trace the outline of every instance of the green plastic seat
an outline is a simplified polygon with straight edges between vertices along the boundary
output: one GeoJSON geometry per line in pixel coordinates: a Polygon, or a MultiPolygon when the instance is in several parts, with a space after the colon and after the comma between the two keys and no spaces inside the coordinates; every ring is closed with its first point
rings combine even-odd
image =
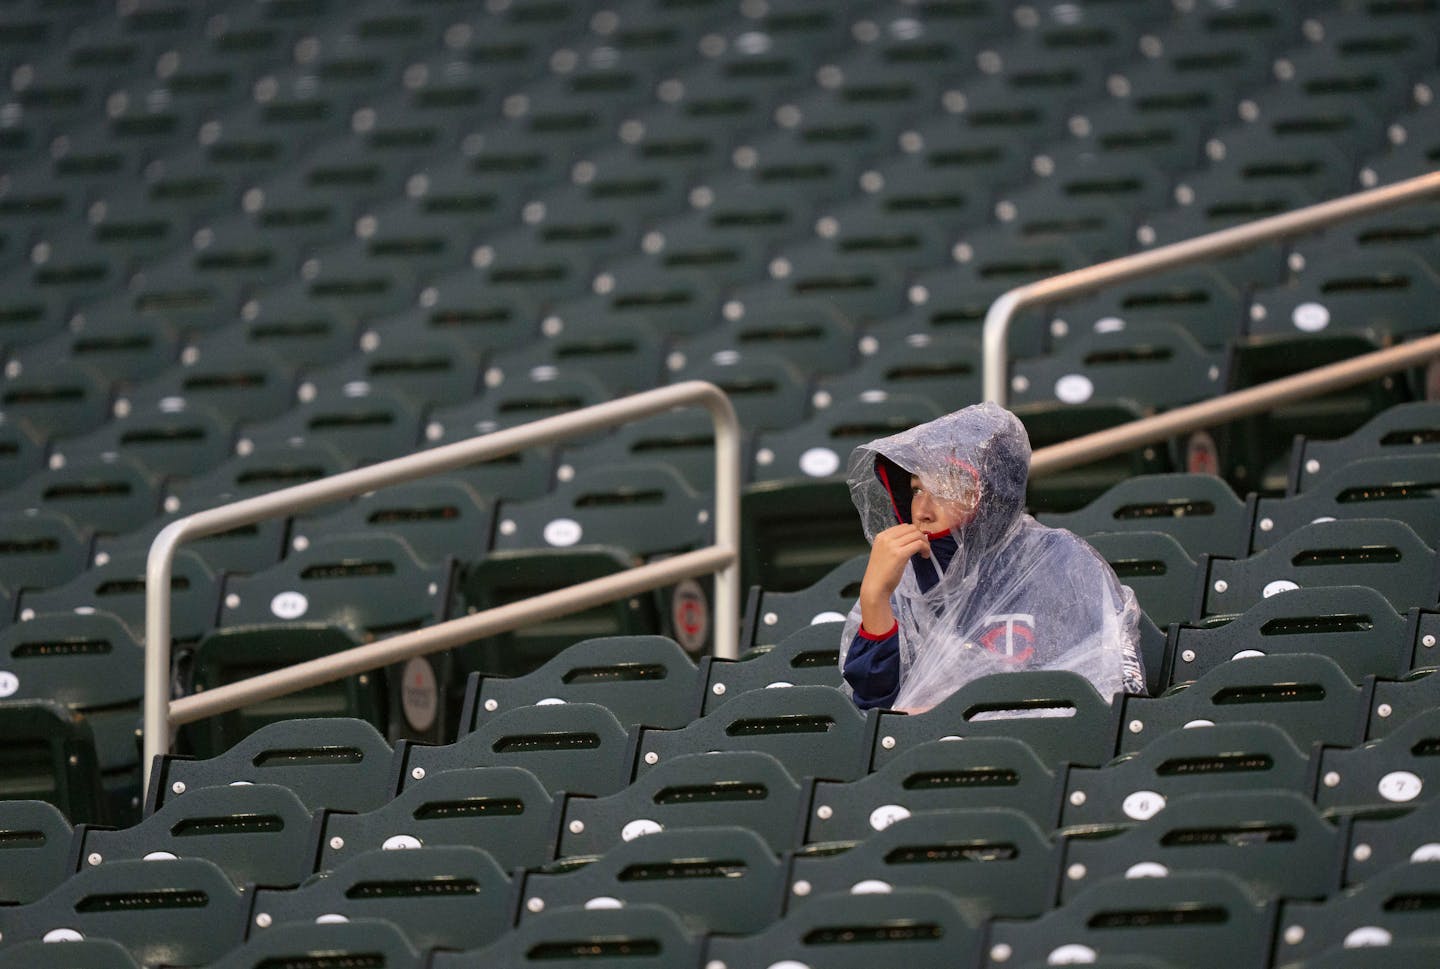
{"type": "Polygon", "coordinates": [[[364,642],[431,624],[445,617],[449,565],[423,565],[405,540],[383,533],[374,533],[334,535],[295,552],[275,566],[250,576],[226,578],[225,603],[219,625],[227,627],[300,620],[334,623],[364,642]]]}
{"type": "Polygon", "coordinates": [[[432,477],[387,487],[360,497],[332,514],[299,520],[294,524],[289,545],[297,553],[328,537],[349,534],[389,534],[402,539],[423,562],[440,564],[449,556],[468,557],[485,549],[490,541],[492,518],[490,506],[470,485],[457,477],[432,477]]]}
{"type": "Polygon", "coordinates": [[[35,435],[26,425],[10,424],[0,429],[0,486],[8,490],[42,467],[46,459],[45,453],[35,435]]]}
{"type": "Polygon", "coordinates": [[[88,306],[74,314],[69,332],[14,350],[13,356],[23,368],[50,367],[58,357],[66,358],[117,381],[134,382],[153,377],[176,360],[178,335],[162,322],[113,310],[107,302],[92,309],[88,306]]]}
{"type": "Polygon", "coordinates": [[[1440,870],[1428,863],[1411,863],[1398,865],[1379,873],[1355,889],[1334,895],[1324,902],[1284,901],[1277,923],[1274,959],[1277,964],[1290,965],[1301,959],[1310,959],[1336,946],[1349,950],[1415,941],[1437,941],[1433,912],[1423,901],[1435,894],[1440,870]]]}
{"type": "Polygon", "coordinates": [[[1038,917],[1052,906],[1054,877],[1061,856],[1058,845],[1026,815],[1004,808],[932,810],[904,817],[841,853],[797,853],[790,868],[790,910],[794,910],[830,893],[888,891],[899,888],[934,888],[979,905],[994,915],[1009,917],[1038,917]]]}
{"type": "Polygon", "coordinates": [[[597,957],[616,969],[666,969],[697,964],[701,953],[701,940],[684,930],[676,916],[662,906],[635,905],[617,909],[561,908],[530,919],[492,945],[480,950],[460,953],[439,952],[432,957],[430,969],[455,969],[474,964],[517,966],[544,966],[550,969],[574,969],[593,965],[597,957]]]}
{"type": "Polygon", "coordinates": [[[141,965],[199,966],[210,964],[243,939],[247,904],[222,871],[211,862],[194,858],[164,862],[124,861],[84,868],[44,897],[27,905],[0,909],[0,930],[8,945],[48,937],[53,939],[102,938],[121,943],[141,965]]]}
{"type": "Polygon", "coordinates": [[[1366,585],[1385,597],[1394,609],[1401,612],[1417,605],[1430,606],[1437,600],[1435,552],[1407,525],[1389,518],[1321,521],[1301,526],[1267,549],[1243,559],[1210,559],[1204,589],[1204,614],[1234,614],[1254,606],[1272,594],[1298,587],[1305,588],[1346,585],[1366,585]]]}
{"type": "MultiPolygon", "coordinates": [[[[1256,490],[1271,494],[1280,494],[1288,478],[1290,449],[1296,436],[1342,436],[1353,431],[1380,412],[1408,397],[1400,381],[1376,380],[1277,408],[1266,414],[1247,417],[1215,429],[1221,472],[1239,491],[1256,490]]],[[[1380,348],[1373,340],[1361,334],[1336,332],[1293,337],[1250,337],[1237,341],[1232,349],[1227,391],[1241,390],[1330,363],[1341,361],[1380,348]]]]}
{"type": "Polygon", "coordinates": [[[1184,873],[1155,879],[1108,879],[1040,918],[1028,921],[997,920],[990,929],[988,967],[997,967],[996,948],[1022,965],[1041,960],[1051,965],[1078,958],[1087,960],[1125,956],[1151,956],[1179,969],[1199,969],[1228,962],[1262,964],[1269,953],[1273,916],[1238,879],[1220,873],[1184,873]]]}
{"type": "Polygon", "coordinates": [[[43,801],[6,799],[0,802],[0,869],[0,904],[7,906],[23,905],[44,896],[71,874],[71,824],[55,805],[43,801]]]}
{"type": "MultiPolygon", "coordinates": [[[[616,899],[623,905],[654,904],[669,907],[688,929],[697,933],[747,934],[763,930],[779,916],[785,868],[756,833],[740,827],[711,827],[654,832],[614,846],[582,867],[560,866],[563,870],[539,869],[528,874],[523,885],[523,913],[542,912],[561,906],[598,906],[596,899],[616,899]]],[[[536,916],[522,914],[522,925],[536,916]]]]}
{"type": "Polygon", "coordinates": [[[0,775],[5,778],[6,800],[39,800],[52,804],[73,822],[108,821],[110,807],[103,788],[95,737],[88,720],[54,700],[28,700],[10,699],[0,702],[0,727],[8,741],[0,753],[0,775]]]}
{"type": "Polygon", "coordinates": [[[1064,350],[1046,357],[1015,362],[1012,379],[1014,405],[1053,400],[1068,404],[1082,404],[1090,400],[1125,400],[1145,410],[1162,410],[1195,402],[1214,395],[1222,385],[1223,357],[1219,351],[1207,351],[1175,324],[1132,323],[1119,330],[1078,335],[1066,343],[1064,350]]]}
{"type": "Polygon", "coordinates": [[[1406,251],[1386,252],[1350,252],[1311,262],[1292,284],[1257,293],[1251,308],[1251,332],[1258,334],[1285,334],[1342,331],[1360,331],[1380,340],[1401,339],[1430,332],[1423,323],[1425,306],[1432,304],[1440,292],[1440,276],[1418,256],[1406,251]]]}
{"type": "Polygon", "coordinates": [[[744,693],[756,690],[803,685],[817,685],[838,689],[843,685],[838,661],[842,626],[835,622],[819,622],[796,630],[775,645],[750,649],[733,661],[710,658],[703,662],[702,680],[705,684],[703,706],[705,715],[709,715],[723,704],[744,693]]]}
{"type": "Polygon", "coordinates": [[[446,746],[404,745],[397,757],[401,767],[400,785],[403,789],[435,772],[504,765],[523,767],[537,777],[548,791],[601,797],[618,792],[631,780],[631,738],[611,711],[595,703],[569,702],[512,708],[446,746]]]}
{"type": "Polygon", "coordinates": [[[14,593],[26,588],[41,589],[61,585],[83,571],[89,563],[92,540],[91,529],[79,529],[69,517],[54,511],[42,511],[32,515],[21,512],[0,513],[0,534],[6,537],[0,541],[0,582],[14,593]]]}
{"type": "Polygon", "coordinates": [[[310,442],[328,443],[355,464],[370,464],[408,454],[417,448],[421,425],[419,409],[406,398],[388,391],[375,391],[351,398],[344,395],[304,402],[280,417],[264,423],[247,426],[237,442],[237,453],[252,448],[310,442]]]}
{"type": "Polygon", "coordinates": [[[611,398],[609,390],[593,375],[578,368],[555,369],[516,375],[471,401],[433,410],[424,426],[424,440],[427,445],[445,444],[600,403],[611,398]]]}
{"type": "Polygon", "coordinates": [[[557,858],[601,854],[648,831],[739,825],[759,835],[774,852],[784,851],[797,842],[796,829],[802,810],[802,789],[781,762],[769,754],[750,750],[684,754],[662,762],[614,795],[600,798],[569,797],[566,801],[557,858]]]}
{"type": "Polygon", "coordinates": [[[1063,856],[1066,875],[1062,882],[1062,902],[1068,902],[1087,888],[1115,875],[1139,879],[1144,871],[1163,877],[1187,871],[1219,870],[1243,880],[1259,897],[1322,898],[1338,887],[1340,870],[1336,860],[1342,838],[1336,827],[1322,819],[1309,798],[1295,792],[1268,791],[1246,792],[1227,791],[1183,796],[1170,800],[1157,815],[1103,840],[1066,838],[1063,856]]]}
{"type": "Polygon", "coordinates": [[[1042,670],[988,675],[965,684],[927,712],[911,715],[887,711],[880,714],[877,730],[878,741],[871,755],[871,770],[879,770],[907,750],[923,742],[953,735],[963,737],[1009,736],[1025,741],[1044,762],[1095,766],[1108,760],[1114,754],[1110,705],[1083,676],[1068,671],[1042,670]]]}
{"type": "Polygon", "coordinates": [[[292,368],[268,348],[249,345],[237,335],[226,331],[198,343],[183,355],[182,362],[149,381],[123,393],[116,403],[116,415],[145,417],[173,412],[210,411],[229,429],[237,422],[264,421],[281,416],[294,402],[294,376],[292,368]]]}
{"type": "Polygon", "coordinates": [[[821,686],[797,686],[781,689],[754,690],[737,696],[710,714],[677,731],[641,729],[638,744],[640,754],[636,769],[637,780],[666,760],[694,750],[755,750],[774,755],[793,775],[851,781],[865,774],[870,722],[841,691],[821,686]]]}
{"type": "Polygon", "coordinates": [[[81,527],[105,534],[122,534],[143,525],[159,512],[160,488],[158,480],[133,459],[121,456],[110,462],[97,457],[33,474],[3,497],[5,509],[28,512],[51,511],[63,514],[81,527]]]}
{"type": "MultiPolygon", "coordinates": [[[[266,724],[307,717],[351,717],[365,721],[384,731],[391,721],[398,726],[403,708],[398,695],[402,688],[384,673],[373,672],[353,676],[239,708],[182,726],[180,734],[183,749],[202,757],[216,756],[266,724]]],[[[187,689],[196,692],[224,686],[267,672],[359,647],[354,631],[321,622],[272,623],[234,626],[210,631],[194,645],[192,652],[177,657],[178,678],[187,689]]],[[[400,676],[400,667],[390,675],[400,676]]]]}
{"type": "Polygon", "coordinates": [[[1353,685],[1339,665],[1329,657],[1299,653],[1291,655],[1258,656],[1220,664],[1190,685],[1155,698],[1126,696],[1120,718],[1122,725],[1116,754],[1136,752],[1175,730],[1197,721],[1218,724],[1242,722],[1268,722],[1283,730],[1297,745],[1309,746],[1317,741],[1345,745],[1359,743],[1364,731],[1364,690],[1353,685]]]}
{"type": "Polygon", "coordinates": [[[661,636],[621,636],[591,639],[576,643],[529,674],[514,679],[475,674],[467,690],[467,705],[461,717],[462,733],[472,732],[517,707],[560,701],[596,703],[611,711],[622,724],[670,728],[683,727],[698,715],[698,695],[704,681],[701,671],[675,641],[661,636]]]}
{"type": "Polygon", "coordinates": [[[143,692],[143,648],[126,627],[112,614],[100,612],[46,614],[11,626],[0,633],[0,661],[12,687],[8,695],[19,700],[54,700],[75,713],[91,733],[110,809],[108,815],[117,821],[138,811],[141,797],[137,729],[143,692]]]}
{"type": "Polygon", "coordinates": [[[252,943],[294,924],[342,921],[357,923],[376,919],[400,928],[411,945],[421,950],[432,948],[471,949],[494,942],[511,924],[512,886],[508,877],[488,854],[474,847],[447,846],[402,850],[371,850],[352,856],[346,862],[299,887],[287,890],[258,890],[254,894],[251,937],[252,943]]]}
{"type": "Polygon", "coordinates": [[[270,886],[296,885],[311,874],[312,814],[288,788],[271,783],[197,788],[184,798],[177,798],[135,825],[113,830],[84,826],[77,829],[76,850],[91,868],[126,860],[158,858],[203,858],[219,866],[239,890],[252,883],[270,886]]]}
{"type": "Polygon", "coordinates": [[[100,425],[108,416],[110,408],[110,383],[91,370],[74,362],[56,361],[8,375],[0,386],[0,410],[7,423],[25,422],[37,436],[45,439],[82,434],[100,425]]]}
{"type": "Polygon", "coordinates": [[[547,330],[559,330],[541,341],[507,348],[489,361],[484,374],[487,386],[496,386],[519,374],[541,375],[544,367],[578,370],[589,374],[619,396],[654,387],[659,377],[664,346],[656,328],[642,318],[623,316],[616,318],[596,317],[586,314],[571,318],[566,304],[561,304],[544,319],[547,330]]]}
{"type": "Polygon", "coordinates": [[[1395,679],[1410,668],[1415,632],[1378,592],[1364,585],[1291,589],[1261,600],[1228,623],[1207,627],[1178,626],[1172,641],[1168,680],[1171,685],[1193,681],[1230,660],[1261,655],[1313,653],[1332,658],[1357,684],[1371,674],[1395,679]]]}
{"type": "Polygon", "coordinates": [[[1436,851],[1435,821],[1440,815],[1440,802],[1432,798],[1421,803],[1408,813],[1392,816],[1357,817],[1349,827],[1349,849],[1344,860],[1344,882],[1347,887],[1354,887],[1406,863],[1431,861],[1436,851]]]}
{"type": "Polygon", "coordinates": [[[179,413],[143,413],[112,421],[81,437],[55,441],[50,460],[52,467],[112,460],[123,455],[157,478],[187,478],[207,472],[224,461],[232,452],[232,425],[204,408],[189,408],[179,413]]]}
{"type": "Polygon", "coordinates": [[[1440,404],[1428,400],[1397,404],[1384,410],[1346,437],[1335,440],[1303,438],[1296,442],[1287,493],[1292,495],[1312,490],[1327,475],[1338,467],[1360,458],[1431,453],[1440,448],[1440,404]]]}
{"type": "Polygon", "coordinates": [[[707,949],[707,960],[732,965],[758,965],[777,961],[849,969],[881,964],[910,966],[921,969],[968,963],[977,958],[981,946],[983,917],[975,907],[962,904],[944,892],[926,888],[906,888],[879,895],[829,894],[797,907],[764,931],[744,938],[713,937],[707,949]]]}
{"type": "Polygon", "coordinates": [[[365,345],[374,348],[308,374],[297,389],[301,400],[317,397],[330,399],[364,390],[377,390],[398,394],[420,406],[448,405],[468,400],[480,384],[479,357],[455,336],[408,331],[396,334],[397,339],[389,339],[386,332],[378,328],[366,332],[365,345]]]}
{"type": "MultiPolygon", "coordinates": [[[[1144,613],[1160,628],[1167,627],[1170,623],[1187,621],[1195,615],[1195,589],[1200,575],[1199,566],[1173,537],[1162,532],[1131,531],[1090,534],[1086,540],[1112,568],[1121,582],[1132,589],[1144,613]]],[[[1161,671],[1155,670],[1157,678],[1161,671]]]]}
{"type": "Polygon", "coordinates": [[[281,925],[263,933],[253,933],[247,943],[231,950],[222,958],[213,963],[216,969],[262,969],[267,966],[304,963],[319,960],[363,961],[378,969],[421,969],[426,958],[415,951],[414,942],[394,924],[386,921],[365,919],[356,921],[281,925]]]}
{"type": "MultiPolygon", "coordinates": [[[[147,553],[129,552],[115,555],[101,554],[94,566],[64,585],[25,593],[21,596],[19,619],[44,619],[47,613],[82,613],[98,611],[111,615],[124,622],[137,642],[143,642],[145,631],[145,606],[144,595],[147,553]]],[[[170,602],[172,643],[193,643],[213,627],[219,604],[219,581],[202,559],[192,551],[180,548],[173,559],[170,602]]]]}
{"type": "Polygon", "coordinates": [[[1328,747],[1320,753],[1319,781],[1314,800],[1322,810],[1340,813],[1388,813],[1397,807],[1432,798],[1440,779],[1429,753],[1440,739],[1440,709],[1431,709],[1412,717],[1384,737],[1353,748],[1328,747]]]}
{"type": "Polygon", "coordinates": [[[0,965],[8,969],[139,969],[139,965],[121,943],[106,939],[85,939],[62,948],[39,940],[25,942],[0,950],[0,965]]]}
{"type": "Polygon", "coordinates": [[[1039,516],[1041,523],[1054,528],[1067,528],[1083,538],[1113,531],[1162,531],[1175,539],[1193,560],[1205,553],[1239,557],[1247,553],[1247,509],[1222,479],[1200,474],[1147,475],[1123,481],[1080,510],[1039,516]]]}
{"type": "Polygon", "coordinates": [[[1022,813],[1044,831],[1052,827],[1056,794],[1055,773],[1026,742],[1006,736],[968,738],[963,742],[941,739],[917,744],[868,775],[850,783],[817,782],[808,816],[805,841],[811,843],[862,840],[905,817],[938,811],[998,808],[1022,813]]]}
{"type": "MultiPolygon", "coordinates": [[[[691,410],[683,410],[627,423],[594,443],[563,449],[561,467],[593,467],[642,461],[662,462],[677,471],[692,489],[698,492],[713,491],[715,479],[714,428],[709,415],[691,410]]],[[[741,428],[741,482],[748,480],[749,434],[741,428]]]]}
{"type": "Polygon", "coordinates": [[[272,783],[289,787],[309,810],[367,811],[389,800],[396,787],[392,764],[393,751],[373,725],[352,718],[314,718],[270,723],[242,739],[224,753],[208,759],[194,759],[171,754],[154,763],[145,814],[155,814],[173,800],[200,788],[230,785],[235,782],[272,783]]]}
{"type": "Polygon", "coordinates": [[[1347,947],[1343,945],[1331,948],[1295,964],[1303,969],[1402,969],[1407,966],[1426,964],[1440,957],[1440,941],[1422,939],[1411,941],[1396,941],[1383,946],[1347,947]]]}
{"type": "Polygon", "coordinates": [[[1240,332],[1246,309],[1240,293],[1226,276],[1212,268],[1200,266],[1156,274],[1108,287],[1094,294],[1054,306],[1049,323],[1049,335],[1053,344],[1058,347],[1083,334],[1109,331],[1118,321],[1125,327],[1153,322],[1178,325],[1203,347],[1220,347],[1240,332]]]}
{"type": "Polygon", "coordinates": [[[857,341],[862,355],[859,365],[846,373],[818,380],[811,402],[818,412],[834,404],[879,392],[924,397],[945,410],[954,410],[981,401],[980,344],[967,336],[942,332],[912,331],[913,316],[901,316],[872,327],[857,341]]]}
{"type": "Polygon", "coordinates": [[[318,871],[330,871],[381,849],[448,846],[470,846],[483,849],[500,865],[507,869],[545,864],[554,854],[556,813],[550,796],[530,771],[511,766],[486,766],[480,769],[435,769],[409,784],[398,796],[365,813],[330,812],[318,823],[323,835],[316,865],[318,871]]]}
{"type": "Polygon", "coordinates": [[[1255,529],[1252,535],[1252,550],[1259,551],[1275,545],[1285,536],[1320,517],[1343,519],[1370,518],[1391,518],[1406,524],[1421,536],[1435,535],[1440,518],[1440,503],[1434,499],[1434,483],[1440,480],[1440,457],[1432,454],[1358,459],[1336,468],[1306,493],[1283,498],[1259,498],[1255,510],[1255,529]]]}
{"type": "Polygon", "coordinates": [[[674,382],[694,380],[708,381],[719,387],[731,400],[742,426],[760,431],[785,429],[803,421],[809,412],[809,379],[804,368],[798,367],[777,354],[766,350],[747,351],[725,348],[702,354],[694,346],[672,352],[668,361],[672,369],[668,376],[674,382]]]}
{"type": "MultiPolygon", "coordinates": [[[[1094,500],[1112,487],[1131,478],[1172,470],[1173,465],[1167,449],[1162,446],[1146,446],[1040,477],[1032,477],[1027,484],[1027,507],[1037,513],[1075,510],[1094,500]]],[[[1138,408],[1125,401],[1106,402],[1096,401],[1077,405],[1040,403],[1016,406],[1015,412],[1024,424],[1032,446],[1035,450],[1127,424],[1145,416],[1138,408]]]]}
{"type": "Polygon", "coordinates": [[[1433,646],[1423,646],[1426,641],[1436,641],[1433,630],[1427,639],[1422,635],[1421,646],[1427,661],[1427,668],[1419,668],[1398,681],[1380,680],[1376,682],[1366,735],[1366,740],[1376,740],[1384,738],[1414,717],[1440,704],[1440,678],[1434,677],[1433,646]]]}
{"type": "Polygon", "coordinates": [[[1241,722],[1169,731],[1139,750],[1096,768],[1071,767],[1063,783],[1066,791],[1059,823],[1066,829],[1104,828],[1146,821],[1174,798],[1220,792],[1285,791],[1309,794],[1312,769],[1307,747],[1303,750],[1277,726],[1262,722],[1241,722]]]}
{"type": "Polygon", "coordinates": [[[807,588],[791,592],[771,591],[758,586],[752,588],[746,610],[744,646],[772,646],[811,625],[842,621],[858,599],[859,585],[868,562],[868,553],[854,557],[839,565],[807,588]]]}

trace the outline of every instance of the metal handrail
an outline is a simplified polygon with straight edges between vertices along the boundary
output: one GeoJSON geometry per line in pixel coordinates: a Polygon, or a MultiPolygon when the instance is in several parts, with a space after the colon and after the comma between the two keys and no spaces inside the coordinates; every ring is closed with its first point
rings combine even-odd
{"type": "Polygon", "coordinates": [[[1440,191],[1440,170],[1428,174],[1192,238],[1144,252],[1129,255],[1011,289],[998,298],[987,311],[982,338],[984,399],[1005,406],[1008,398],[1008,334],[1014,315],[1026,307],[1087,293],[1107,285],[1155,273],[1216,256],[1250,248],[1274,239],[1314,230],[1351,217],[1371,213],[1440,191]]]}
{"type": "Polygon", "coordinates": [[[715,573],[714,652],[722,658],[735,658],[738,648],[740,597],[738,556],[739,542],[740,445],[738,420],[727,396],[715,385],[701,381],[686,381],[198,512],[168,524],[153,540],[147,562],[143,751],[146,785],[156,757],[169,751],[171,726],[192,721],[512,629],[537,620],[564,615],[692,577],[715,573]],[[715,544],[597,579],[239,681],[196,695],[170,701],[170,592],[174,555],[180,543],[271,518],[286,516],[341,499],[509,454],[533,445],[568,439],[683,406],[703,405],[712,417],[715,435],[715,544]]]}

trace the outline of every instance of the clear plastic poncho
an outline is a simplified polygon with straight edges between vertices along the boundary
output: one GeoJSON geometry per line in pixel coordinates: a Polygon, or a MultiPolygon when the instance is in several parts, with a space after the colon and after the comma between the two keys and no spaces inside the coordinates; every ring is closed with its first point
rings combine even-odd
{"type": "MultiPolygon", "coordinates": [[[[935,500],[953,502],[970,518],[950,530],[958,547],[942,572],[934,558],[912,558],[890,600],[899,633],[900,685],[893,708],[920,709],[935,705],[966,683],[987,674],[1030,669],[1065,669],[1084,675],[1107,700],[1119,692],[1144,693],[1144,677],[1138,649],[1139,609],[1133,594],[1095,550],[1069,531],[1045,527],[1023,512],[1031,449],[1021,421],[1003,408],[987,402],[856,448],[849,461],[848,484],[866,535],[872,544],[878,533],[910,518],[912,473],[935,500]],[[917,580],[917,569],[932,569],[938,580],[925,592],[917,580]]],[[[846,621],[841,646],[841,669],[862,620],[858,601],[846,621]]]]}

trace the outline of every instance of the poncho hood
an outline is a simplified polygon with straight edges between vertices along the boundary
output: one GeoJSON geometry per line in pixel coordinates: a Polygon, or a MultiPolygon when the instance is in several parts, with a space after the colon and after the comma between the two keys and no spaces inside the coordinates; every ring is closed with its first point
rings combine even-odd
{"type": "Polygon", "coordinates": [[[860,515],[867,541],[898,522],[910,522],[910,475],[917,475],[935,497],[947,501],[973,500],[972,493],[979,490],[974,516],[953,531],[959,544],[973,553],[1000,547],[1022,520],[1031,449],[1024,427],[1014,415],[995,404],[987,403],[969,407],[897,434],[857,447],[850,457],[848,481],[852,499],[860,515]]]}

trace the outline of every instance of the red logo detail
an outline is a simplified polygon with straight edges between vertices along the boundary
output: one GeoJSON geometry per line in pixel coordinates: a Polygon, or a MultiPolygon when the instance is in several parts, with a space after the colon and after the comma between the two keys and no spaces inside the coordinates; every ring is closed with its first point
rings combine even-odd
{"type": "Polygon", "coordinates": [[[1018,664],[1027,661],[1033,656],[1034,631],[1026,620],[1018,617],[1007,617],[980,636],[979,641],[986,649],[1007,662],[1018,664]]]}

